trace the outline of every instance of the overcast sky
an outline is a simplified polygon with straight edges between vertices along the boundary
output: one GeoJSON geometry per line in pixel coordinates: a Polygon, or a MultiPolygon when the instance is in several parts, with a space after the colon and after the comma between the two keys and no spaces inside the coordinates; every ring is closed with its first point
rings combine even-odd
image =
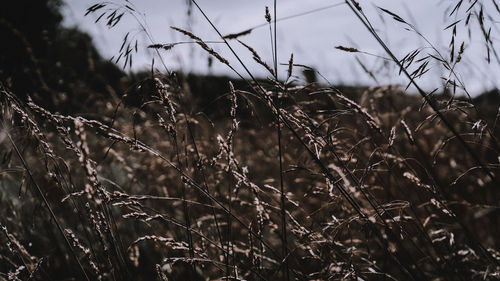
{"type": "MultiPolygon", "coordinates": [[[[347,53],[334,49],[338,45],[353,47],[377,55],[386,56],[381,48],[342,1],[312,0],[278,1],[277,19],[337,4],[338,6],[278,22],[278,63],[287,63],[291,53],[295,54],[293,62],[314,67],[332,83],[339,84],[371,85],[393,83],[406,84],[404,77],[400,77],[396,68],[382,68],[383,60],[368,55],[347,53]],[[371,71],[376,73],[376,81],[364,72],[357,61],[356,57],[371,71]]],[[[118,54],[123,37],[130,31],[129,38],[138,39],[139,53],[134,56],[133,70],[149,69],[155,53],[145,47],[153,43],[171,43],[190,40],[183,35],[172,30],[170,25],[189,30],[206,41],[221,41],[195,6],[191,17],[187,17],[187,0],[152,0],[130,1],[138,12],[137,18],[147,24],[153,42],[140,29],[136,19],[131,15],[124,16],[120,23],[110,30],[104,22],[94,23],[99,14],[84,16],[86,8],[100,1],[84,0],[66,0],[64,11],[66,26],[75,26],[89,33],[103,56],[109,58],[118,54]]],[[[451,38],[451,29],[443,30],[447,25],[459,19],[446,17],[446,8],[457,1],[417,0],[374,0],[361,2],[364,11],[397,56],[401,58],[415,48],[429,46],[423,40],[386,15],[382,15],[376,6],[387,8],[415,25],[422,34],[448,58],[447,46],[451,38]]],[[[273,0],[197,0],[201,7],[223,34],[237,33],[265,22],[264,13],[266,5],[272,8],[273,0]]],[[[477,93],[497,86],[497,74],[500,69],[494,59],[489,66],[485,61],[486,53],[480,31],[475,31],[467,42],[462,62],[456,66],[469,91],[477,93]]],[[[189,72],[235,75],[230,69],[216,61],[209,68],[207,53],[195,44],[178,45],[169,51],[160,51],[165,63],[170,70],[180,69],[189,72]]],[[[239,39],[253,47],[268,64],[272,65],[272,56],[269,27],[264,26],[239,39]]],[[[230,42],[256,76],[267,76],[266,71],[254,62],[250,53],[235,41],[230,42]]],[[[440,85],[443,69],[435,63],[430,65],[433,69],[421,79],[420,83],[429,90],[440,85]]],[[[230,61],[237,71],[244,72],[225,45],[215,43],[209,45],[230,61]]],[[[461,42],[460,38],[467,38],[468,34],[461,24],[457,37],[457,51],[461,42]]],[[[279,71],[282,78],[286,75],[286,66],[282,66],[279,71]]],[[[496,16],[491,7],[486,6],[485,10],[496,16]]],[[[160,68],[159,59],[155,57],[155,65],[160,68]]],[[[115,4],[125,4],[125,1],[117,0],[115,4]]],[[[463,15],[467,7],[463,7],[459,15],[463,15]]],[[[493,26],[492,34],[496,34],[497,26],[493,26]]],[[[427,48],[424,52],[432,52],[427,48]]]]}

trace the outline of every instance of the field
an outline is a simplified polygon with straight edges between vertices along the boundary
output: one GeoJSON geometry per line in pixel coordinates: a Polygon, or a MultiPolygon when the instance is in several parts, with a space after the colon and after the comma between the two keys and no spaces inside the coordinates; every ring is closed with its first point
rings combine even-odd
{"type": "MultiPolygon", "coordinates": [[[[0,98],[0,280],[500,280],[499,143],[500,94],[496,89],[472,99],[453,70],[462,51],[458,47],[450,60],[417,52],[393,61],[413,85],[414,93],[397,84],[368,87],[339,86],[302,77],[322,75],[307,66],[295,64],[291,56],[285,79],[278,79],[276,60],[268,64],[249,46],[256,62],[270,72],[266,80],[249,75],[234,79],[155,71],[136,74],[110,76],[112,67],[89,55],[95,66],[86,82],[82,76],[66,78],[65,91],[43,77],[43,61],[34,80],[34,91],[25,95],[15,79],[2,79],[0,98]],[[453,78],[441,89],[429,94],[419,88],[418,77],[426,73],[426,60],[443,60],[453,78]]],[[[232,65],[193,32],[174,26],[175,30],[208,52],[215,62],[232,65]]],[[[103,19],[113,26],[122,16],[96,4],[88,13],[106,12],[103,19]]],[[[121,62],[131,63],[130,41],[123,41],[121,62]]],[[[165,51],[174,46],[159,43],[148,45],[152,50],[165,51]]],[[[472,11],[483,12],[482,3],[466,3],[472,11]]],[[[362,10],[356,1],[345,1],[362,17],[362,10]]],[[[266,15],[270,28],[277,28],[270,11],[266,15]]],[[[348,56],[361,50],[339,46],[348,56]]],[[[398,21],[405,21],[388,10],[380,11],[398,21]]],[[[241,34],[224,38],[232,44],[241,34]]]]}

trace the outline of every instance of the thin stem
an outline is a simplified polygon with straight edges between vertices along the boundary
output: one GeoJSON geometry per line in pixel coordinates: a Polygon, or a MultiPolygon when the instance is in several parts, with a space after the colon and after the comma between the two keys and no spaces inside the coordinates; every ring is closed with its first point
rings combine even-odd
{"type": "Polygon", "coordinates": [[[276,6],[277,8],[277,2],[278,1],[274,0],[274,16],[273,20],[274,28],[274,67],[276,78],[277,80],[278,76],[277,68],[278,64],[277,43],[277,21],[276,17],[277,15],[277,11],[276,6]]]}
{"type": "Polygon", "coordinates": [[[64,233],[64,231],[51,207],[49,203],[35,179],[31,172],[30,168],[24,159],[20,151],[13,140],[10,134],[7,131],[7,136],[23,166],[28,174],[37,192],[42,199],[48,210],[60,233],[63,237],[70,251],[80,270],[84,276],[86,281],[90,281],[90,280],[81,263],[73,248],[72,247],[71,243],[64,233]]]}
{"type": "MultiPolygon", "coordinates": [[[[278,89],[276,89],[276,97],[278,100],[278,109],[276,117],[277,121],[278,139],[279,161],[280,185],[281,208],[282,244],[282,253],[283,259],[281,263],[285,265],[284,272],[285,277],[286,275],[286,280],[290,280],[288,260],[287,236],[286,215],[285,196],[283,176],[283,167],[281,135],[281,123],[279,113],[280,103],[279,98],[278,89]]],[[[277,2],[278,1],[274,0],[274,15],[273,19],[274,31],[274,68],[275,80],[278,81],[278,62],[277,39],[277,2]]]]}

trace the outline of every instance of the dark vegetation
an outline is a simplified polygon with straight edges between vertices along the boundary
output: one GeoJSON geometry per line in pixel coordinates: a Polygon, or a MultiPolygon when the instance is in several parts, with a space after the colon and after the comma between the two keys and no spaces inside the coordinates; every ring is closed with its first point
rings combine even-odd
{"type": "MultiPolygon", "coordinates": [[[[500,280],[499,151],[499,93],[497,89],[476,97],[456,96],[453,85],[427,96],[409,94],[400,86],[345,87],[317,83],[314,70],[290,62],[286,81],[276,80],[276,65],[268,66],[271,78],[250,80],[157,71],[127,74],[99,56],[87,34],[60,26],[59,1],[6,1],[0,11],[0,29],[3,42],[0,46],[0,280],[500,280]]],[[[224,60],[191,32],[178,29],[218,60],[224,60]]],[[[115,16],[110,9],[104,17],[114,25],[115,16]]],[[[98,13],[106,7],[93,6],[98,13]]]]}
{"type": "Polygon", "coordinates": [[[110,62],[102,59],[93,45],[90,36],[75,29],[65,28],[61,26],[62,17],[59,11],[60,1],[43,1],[6,1],[0,12],[0,32],[3,42],[0,46],[0,77],[4,87],[8,88],[19,97],[25,100],[28,95],[37,103],[49,109],[65,113],[81,112],[93,107],[95,100],[101,98],[107,98],[111,95],[117,95],[125,89],[121,88],[126,84],[121,80],[125,75],[120,69],[110,62]]]}

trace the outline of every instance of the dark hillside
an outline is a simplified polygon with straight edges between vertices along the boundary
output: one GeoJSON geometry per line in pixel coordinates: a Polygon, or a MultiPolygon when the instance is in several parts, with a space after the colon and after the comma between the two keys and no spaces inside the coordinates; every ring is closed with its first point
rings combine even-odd
{"type": "Polygon", "coordinates": [[[61,26],[62,15],[58,12],[62,2],[55,0],[43,0],[37,1],[21,0],[19,1],[5,1],[0,10],[0,33],[3,37],[0,46],[0,81],[19,96],[24,99],[29,95],[39,104],[60,112],[69,113],[79,112],[90,109],[97,98],[104,98],[123,90],[121,80],[125,75],[113,64],[105,60],[100,56],[92,43],[92,39],[87,35],[76,29],[68,29],[61,26]]]}

